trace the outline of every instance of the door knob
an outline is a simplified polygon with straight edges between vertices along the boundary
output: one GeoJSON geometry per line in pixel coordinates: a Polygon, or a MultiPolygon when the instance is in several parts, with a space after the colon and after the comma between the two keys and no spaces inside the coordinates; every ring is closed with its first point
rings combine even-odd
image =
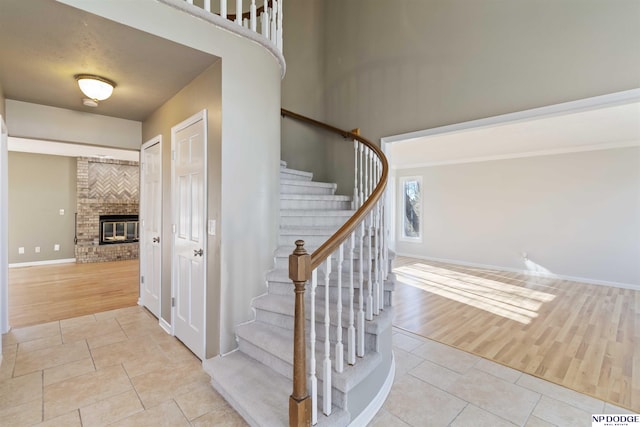
{"type": "Polygon", "coordinates": [[[203,249],[198,249],[200,250],[194,250],[194,256],[203,256],[203,249]]]}
{"type": "Polygon", "coordinates": [[[160,241],[160,237],[155,237],[152,239],[153,243],[159,243],[160,241]]]}

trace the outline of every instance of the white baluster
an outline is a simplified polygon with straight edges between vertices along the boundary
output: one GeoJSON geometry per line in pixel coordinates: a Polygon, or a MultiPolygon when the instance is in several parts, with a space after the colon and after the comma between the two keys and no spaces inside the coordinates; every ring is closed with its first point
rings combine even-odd
{"type": "Polygon", "coordinates": [[[257,10],[255,2],[255,0],[251,0],[250,11],[250,29],[255,32],[257,31],[257,18],[256,13],[257,15],[257,10]]]}
{"type": "Polygon", "coordinates": [[[352,205],[352,209],[355,210],[359,208],[358,197],[358,145],[358,141],[354,139],[353,141],[354,147],[354,185],[352,205]]]}
{"type": "Polygon", "coordinates": [[[316,364],[315,346],[316,342],[315,302],[315,300],[317,285],[317,269],[313,269],[312,274],[310,300],[310,344],[309,383],[311,400],[312,418],[312,425],[317,424],[317,387],[316,364]]]}
{"type": "Polygon", "coordinates": [[[354,255],[356,232],[352,232],[350,240],[349,255],[350,260],[349,265],[349,323],[347,332],[348,350],[347,363],[351,365],[355,364],[355,357],[356,353],[355,348],[355,344],[354,309],[354,255]]]}
{"type": "Polygon", "coordinates": [[[344,260],[344,243],[339,246],[337,266],[338,288],[337,311],[337,341],[335,349],[335,356],[336,372],[340,373],[343,372],[344,366],[344,351],[342,339],[342,297],[342,264],[344,260]]]}
{"type": "Polygon", "coordinates": [[[207,12],[211,12],[211,0],[205,0],[204,3],[204,8],[207,12]]]}
{"type": "Polygon", "coordinates": [[[363,182],[364,188],[364,198],[362,201],[363,205],[365,203],[368,198],[370,193],[369,192],[369,148],[365,146],[364,157],[364,184],[363,182]]]}
{"type": "Polygon", "coordinates": [[[364,186],[363,173],[364,165],[363,160],[364,144],[363,144],[359,142],[360,158],[360,169],[359,190],[359,208],[364,203],[364,199],[363,186],[364,186]]]}
{"type": "Polygon", "coordinates": [[[251,28],[249,26],[249,20],[248,18],[244,18],[243,21],[243,27],[247,29],[251,28]]]}
{"type": "Polygon", "coordinates": [[[367,245],[368,249],[367,264],[368,269],[367,276],[367,291],[366,312],[365,316],[366,320],[373,320],[373,292],[372,285],[373,287],[372,276],[372,243],[371,241],[373,237],[372,229],[373,217],[373,211],[367,217],[365,226],[368,238],[368,242],[367,245]]]}
{"type": "Polygon", "coordinates": [[[187,0],[187,4],[188,3],[192,5],[193,5],[193,0],[187,0]]]}
{"type": "Polygon", "coordinates": [[[331,390],[332,386],[331,382],[332,376],[332,363],[330,357],[330,310],[329,291],[331,267],[331,255],[326,259],[325,266],[325,313],[324,317],[325,329],[324,357],[323,364],[323,413],[330,416],[332,407],[332,397],[331,390]]]}
{"type": "Polygon", "coordinates": [[[239,25],[242,25],[242,0],[236,0],[236,16],[235,23],[239,25]]]}
{"type": "Polygon", "coordinates": [[[360,233],[358,237],[359,245],[359,303],[357,323],[357,339],[358,343],[357,348],[357,357],[364,357],[364,322],[365,318],[364,307],[364,284],[363,261],[363,243],[365,231],[365,225],[363,220],[360,225],[360,233]]]}
{"type": "Polygon", "coordinates": [[[270,36],[270,40],[275,44],[277,41],[277,16],[278,4],[277,0],[273,0],[273,4],[271,12],[271,21],[270,36]]]}
{"type": "Polygon", "coordinates": [[[372,238],[375,239],[373,251],[373,255],[372,268],[374,269],[373,274],[373,315],[379,315],[380,308],[379,277],[379,270],[378,245],[379,241],[378,234],[379,211],[378,208],[379,204],[377,202],[376,205],[373,209],[372,214],[372,238]]]}
{"type": "Polygon", "coordinates": [[[220,0],[220,16],[225,19],[227,18],[227,0],[220,0]]]}
{"type": "Polygon", "coordinates": [[[269,17],[267,9],[265,7],[265,12],[264,10],[261,14],[261,31],[263,36],[268,39],[269,37],[269,17]]]}
{"type": "Polygon", "coordinates": [[[283,49],[283,0],[278,1],[277,24],[277,39],[276,46],[282,53],[283,49]]]}

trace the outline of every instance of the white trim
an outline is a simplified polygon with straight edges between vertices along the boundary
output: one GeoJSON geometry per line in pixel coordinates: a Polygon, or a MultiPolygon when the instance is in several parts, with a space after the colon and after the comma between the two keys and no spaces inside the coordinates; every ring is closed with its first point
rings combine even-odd
{"type": "MultiPolygon", "coordinates": [[[[209,111],[205,108],[192,116],[181,122],[171,127],[171,191],[172,215],[171,222],[172,226],[171,247],[171,299],[175,298],[176,294],[175,259],[175,244],[176,234],[173,230],[176,224],[176,218],[177,214],[175,206],[177,206],[174,200],[175,194],[175,154],[176,134],[181,130],[199,121],[203,122],[204,141],[203,152],[203,170],[204,174],[203,191],[204,196],[203,205],[202,229],[204,257],[203,262],[203,274],[204,286],[203,295],[205,307],[204,311],[203,340],[203,349],[202,360],[206,360],[207,347],[206,343],[207,331],[208,312],[207,301],[208,296],[207,287],[207,266],[209,253],[207,244],[208,192],[208,126],[207,119],[209,111]]],[[[175,336],[175,315],[176,307],[171,307],[171,335],[175,336]]]]}
{"type": "Polygon", "coordinates": [[[353,420],[349,424],[350,427],[355,427],[366,426],[375,416],[382,407],[392,388],[395,376],[395,357],[392,351],[392,358],[389,372],[385,381],[374,398],[369,403],[365,409],[353,420]]]}
{"type": "Polygon", "coordinates": [[[398,178],[399,190],[397,194],[399,198],[398,208],[396,212],[399,214],[399,224],[400,229],[397,237],[397,241],[411,243],[422,243],[423,231],[423,205],[424,201],[423,180],[421,175],[413,175],[411,176],[403,176],[398,178]],[[419,224],[418,237],[409,237],[404,235],[405,210],[404,201],[404,184],[408,181],[418,181],[420,189],[420,203],[421,203],[419,215],[419,224]]]}
{"type": "Polygon", "coordinates": [[[76,263],[76,258],[68,258],[66,259],[47,260],[41,261],[27,262],[19,263],[15,263],[9,264],[9,268],[15,268],[26,267],[46,265],[62,264],[69,263],[76,263]]]}
{"type": "MultiPolygon", "coordinates": [[[[8,146],[8,131],[3,116],[0,114],[0,334],[6,333],[10,330],[8,309],[9,311],[8,274],[8,146]]],[[[0,353],[2,349],[2,345],[0,342],[0,353]]]]}
{"type": "Polygon", "coordinates": [[[513,123],[528,120],[535,118],[550,117],[608,106],[619,104],[624,104],[640,100],[640,88],[624,91],[547,106],[475,120],[418,131],[394,135],[381,138],[381,142],[386,143],[391,143],[402,142],[414,139],[437,135],[456,133],[468,130],[489,127],[509,123],[513,123]]]}
{"type": "MultiPolygon", "coordinates": [[[[139,180],[139,187],[140,191],[139,198],[139,209],[141,224],[145,219],[141,214],[146,211],[142,209],[142,203],[146,200],[145,187],[143,184],[145,166],[143,162],[143,156],[146,149],[158,144],[160,149],[160,166],[161,170],[160,189],[160,194],[161,198],[160,203],[161,207],[160,212],[160,227],[161,233],[159,245],[161,255],[164,242],[164,237],[162,234],[164,217],[162,208],[164,196],[163,192],[162,165],[163,158],[162,145],[163,139],[161,133],[142,144],[139,154],[139,163],[140,167],[139,180]]],[[[146,251],[144,241],[146,237],[144,227],[140,227],[139,252],[139,305],[144,305],[143,300],[143,290],[142,277],[147,276],[146,265],[146,251]]],[[[162,285],[160,285],[158,300],[159,306],[157,316],[160,320],[162,317],[162,285]]],[[[159,273],[160,284],[162,284],[162,268],[160,268],[159,273]]]]}
{"type": "Polygon", "coordinates": [[[70,157],[86,157],[109,158],[130,161],[138,161],[139,157],[139,150],[133,150],[119,149],[115,148],[63,142],[51,141],[40,139],[8,137],[8,150],[14,152],[18,152],[42,154],[63,156],[70,157]]]}
{"type": "Polygon", "coordinates": [[[518,273],[538,277],[544,277],[571,281],[603,286],[607,286],[635,290],[640,290],[640,285],[594,279],[582,277],[565,275],[520,269],[484,264],[468,262],[464,261],[424,256],[420,255],[405,253],[397,253],[396,256],[401,256],[425,260],[478,268],[518,273]]]}
{"type": "Polygon", "coordinates": [[[622,142],[618,142],[599,144],[585,145],[569,147],[564,147],[544,150],[498,155],[466,158],[444,161],[424,162],[400,166],[394,165],[391,169],[398,170],[404,170],[440,166],[491,161],[544,156],[583,152],[621,148],[636,147],[640,147],[640,141],[626,141],[622,142]]]}
{"type": "Polygon", "coordinates": [[[159,326],[168,334],[173,336],[172,325],[167,322],[167,321],[160,317],[159,320],[159,326]]]}

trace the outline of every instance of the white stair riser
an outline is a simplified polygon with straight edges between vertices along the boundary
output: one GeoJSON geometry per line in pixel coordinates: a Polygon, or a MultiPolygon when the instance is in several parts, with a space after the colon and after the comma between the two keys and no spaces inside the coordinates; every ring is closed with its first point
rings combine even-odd
{"type": "Polygon", "coordinates": [[[285,199],[280,201],[281,209],[293,209],[300,210],[304,209],[323,210],[346,210],[351,209],[351,201],[329,200],[299,200],[285,199]]]}
{"type": "Polygon", "coordinates": [[[281,227],[293,227],[308,226],[312,227],[317,226],[324,226],[333,227],[337,230],[341,226],[350,218],[346,216],[339,216],[323,215],[320,213],[315,216],[281,216],[280,218],[281,227]]]}
{"type": "Polygon", "coordinates": [[[280,180],[291,180],[308,181],[312,181],[312,174],[305,173],[301,173],[298,171],[287,169],[280,169],[280,180]]]}
{"type": "MultiPolygon", "coordinates": [[[[335,192],[335,188],[327,187],[323,186],[307,185],[281,184],[280,187],[280,194],[289,194],[312,195],[333,195],[335,192]]],[[[305,182],[303,181],[297,181],[300,182],[305,182]]]]}

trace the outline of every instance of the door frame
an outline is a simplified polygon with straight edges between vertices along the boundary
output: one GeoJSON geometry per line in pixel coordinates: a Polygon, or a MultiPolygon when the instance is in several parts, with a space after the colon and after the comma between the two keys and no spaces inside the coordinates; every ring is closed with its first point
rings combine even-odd
{"type": "MultiPolygon", "coordinates": [[[[10,329],[9,320],[8,285],[8,131],[2,115],[0,115],[0,334],[7,333],[10,329]]],[[[0,363],[1,361],[2,344],[0,341],[0,363]]]]}
{"type": "Polygon", "coordinates": [[[180,131],[201,120],[203,121],[204,137],[204,142],[203,153],[204,159],[203,166],[204,170],[203,191],[204,195],[203,202],[203,219],[202,224],[203,246],[205,257],[203,261],[203,269],[204,289],[203,291],[205,308],[204,309],[203,342],[204,355],[206,355],[207,317],[207,300],[208,296],[207,287],[208,240],[206,231],[208,207],[208,138],[207,109],[204,109],[175,125],[171,129],[171,201],[172,205],[171,214],[171,295],[172,302],[171,307],[171,334],[175,336],[175,326],[176,308],[174,302],[176,295],[176,287],[175,244],[177,221],[176,222],[177,213],[175,195],[176,196],[175,163],[176,134],[180,131]]]}
{"type": "MultiPolygon", "coordinates": [[[[140,151],[140,172],[139,176],[140,178],[139,213],[143,212],[142,205],[146,195],[144,183],[144,164],[143,160],[144,156],[144,151],[151,146],[158,144],[160,149],[160,167],[162,176],[162,135],[160,134],[142,144],[140,151]]],[[[139,260],[140,264],[139,268],[140,272],[139,295],[138,305],[143,305],[143,285],[142,280],[143,274],[148,277],[146,269],[145,246],[142,239],[146,237],[144,230],[144,224],[142,224],[139,242],[139,260]]],[[[162,191],[162,177],[160,180],[161,191],[160,221],[161,239],[160,243],[161,247],[161,259],[162,257],[162,246],[164,239],[162,235],[164,217],[162,208],[163,204],[164,195],[162,191]]],[[[159,312],[158,319],[161,324],[162,322],[162,268],[159,268],[159,275],[160,284],[159,297],[159,312]]],[[[145,218],[140,219],[145,220],[145,218]]]]}

